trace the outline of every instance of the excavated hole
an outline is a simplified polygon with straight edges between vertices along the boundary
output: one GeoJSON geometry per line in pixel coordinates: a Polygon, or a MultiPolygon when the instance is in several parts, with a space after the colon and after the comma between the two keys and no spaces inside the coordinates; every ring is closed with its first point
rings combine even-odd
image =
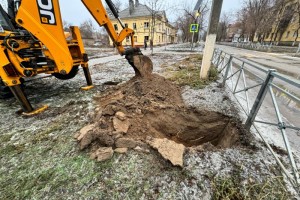
{"type": "Polygon", "coordinates": [[[142,119],[141,122],[147,123],[148,129],[147,131],[150,136],[163,138],[167,138],[179,143],[183,144],[188,147],[200,145],[208,142],[217,147],[227,148],[237,144],[240,138],[239,130],[236,123],[234,119],[219,113],[210,111],[199,111],[192,109],[183,109],[185,108],[177,110],[172,109],[160,110],[156,110],[155,112],[146,114],[142,119]]]}
{"type": "Polygon", "coordinates": [[[128,139],[138,143],[147,141],[147,137],[158,138],[166,138],[189,147],[210,143],[217,147],[226,148],[241,144],[245,137],[239,121],[233,118],[220,113],[206,110],[198,110],[186,107],[181,97],[181,89],[175,84],[158,75],[153,75],[148,79],[144,79],[134,78],[122,85],[115,87],[103,94],[94,97],[98,108],[93,123],[92,130],[80,137],[80,148],[83,149],[87,147],[91,144],[94,146],[114,147],[119,147],[118,142],[122,138],[126,140],[122,146],[127,146],[128,139]]]}

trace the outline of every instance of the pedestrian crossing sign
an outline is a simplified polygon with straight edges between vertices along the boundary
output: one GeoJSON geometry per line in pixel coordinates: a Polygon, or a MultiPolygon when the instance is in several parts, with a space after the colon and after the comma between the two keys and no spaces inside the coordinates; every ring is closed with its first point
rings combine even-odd
{"type": "Polygon", "coordinates": [[[191,24],[190,27],[190,32],[196,32],[197,34],[199,27],[199,25],[197,24],[191,24]]]}

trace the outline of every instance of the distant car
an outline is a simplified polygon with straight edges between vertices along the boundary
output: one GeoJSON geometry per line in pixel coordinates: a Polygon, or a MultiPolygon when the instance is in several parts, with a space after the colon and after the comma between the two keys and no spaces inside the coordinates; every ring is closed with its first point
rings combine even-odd
{"type": "Polygon", "coordinates": [[[103,44],[99,42],[97,42],[92,45],[94,46],[101,46],[103,44]]]}

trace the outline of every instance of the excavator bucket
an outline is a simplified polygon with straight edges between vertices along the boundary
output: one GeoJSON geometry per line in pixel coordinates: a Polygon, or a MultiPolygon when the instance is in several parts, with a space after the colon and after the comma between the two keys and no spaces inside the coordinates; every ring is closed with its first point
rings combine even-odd
{"type": "Polygon", "coordinates": [[[135,75],[138,77],[146,78],[150,78],[153,70],[153,64],[150,58],[146,56],[142,55],[137,55],[133,56],[133,65],[132,65],[135,71],[135,75]]]}
{"type": "Polygon", "coordinates": [[[153,70],[153,64],[150,58],[142,54],[139,48],[135,47],[133,48],[132,48],[125,50],[124,54],[129,63],[133,68],[135,72],[136,77],[146,78],[150,78],[153,70]]]}

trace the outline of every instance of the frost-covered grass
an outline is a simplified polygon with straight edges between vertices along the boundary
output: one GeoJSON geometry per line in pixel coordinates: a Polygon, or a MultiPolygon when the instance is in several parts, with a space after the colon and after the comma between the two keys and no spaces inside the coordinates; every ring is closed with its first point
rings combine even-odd
{"type": "Polygon", "coordinates": [[[217,69],[213,66],[211,67],[209,71],[209,75],[207,80],[202,80],[198,77],[200,77],[200,68],[202,60],[202,55],[200,54],[198,55],[191,55],[186,58],[183,60],[174,64],[170,66],[168,66],[169,72],[171,73],[170,80],[174,81],[177,84],[183,86],[189,86],[193,88],[194,89],[202,89],[207,85],[209,85],[212,81],[216,81],[218,78],[218,73],[217,69]]]}
{"type": "MultiPolygon", "coordinates": [[[[251,181],[246,182],[251,188],[266,188],[265,199],[278,199],[280,190],[282,196],[287,194],[285,190],[277,189],[279,184],[274,184],[273,188],[269,189],[273,184],[270,180],[279,175],[273,159],[265,149],[260,147],[256,150],[239,148],[201,152],[188,151],[184,159],[184,168],[173,167],[170,163],[162,159],[156,151],[151,150],[149,154],[131,150],[126,155],[115,154],[111,160],[100,163],[90,159],[87,151],[79,151],[77,144],[73,137],[78,130],[89,122],[94,109],[92,96],[103,89],[101,84],[104,80],[100,77],[108,79],[120,78],[125,69],[123,61],[99,66],[99,71],[92,69],[96,88],[91,91],[83,92],[78,89],[85,82],[81,74],[74,79],[64,82],[60,82],[53,79],[40,80],[32,83],[27,88],[31,102],[35,105],[48,103],[50,107],[46,112],[31,118],[24,118],[13,113],[20,107],[13,99],[2,101],[0,103],[0,199],[131,199],[210,199],[225,190],[223,185],[237,189],[251,177],[251,181]],[[229,183],[238,168],[240,176],[231,183],[229,183]]],[[[174,57],[170,55],[168,60],[157,55],[156,62],[174,62],[174,57]]],[[[256,194],[257,190],[250,190],[249,196],[256,194]]],[[[278,179],[282,185],[282,180],[278,179]]],[[[189,60],[184,61],[188,64],[189,60]]]]}

